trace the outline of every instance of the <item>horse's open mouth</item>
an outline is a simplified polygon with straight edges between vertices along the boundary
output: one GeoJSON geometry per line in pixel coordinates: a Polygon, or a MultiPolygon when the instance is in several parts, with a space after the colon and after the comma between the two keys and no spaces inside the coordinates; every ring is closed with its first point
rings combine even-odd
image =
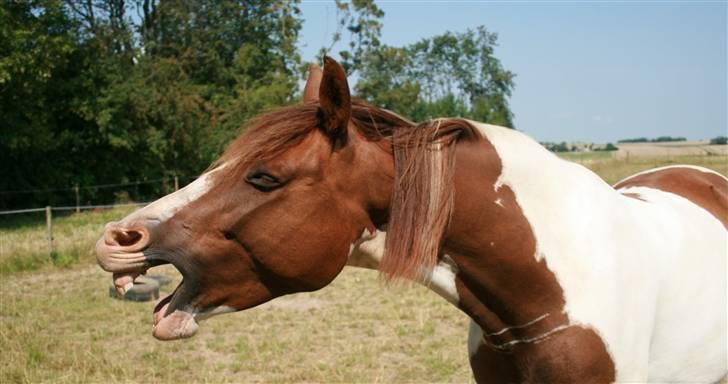
{"type": "MultiPolygon", "coordinates": [[[[153,312],[153,336],[158,339],[163,340],[172,340],[190,337],[194,335],[198,329],[198,325],[195,317],[196,313],[186,301],[189,297],[184,278],[173,292],[160,300],[155,306],[153,312]]],[[[113,278],[116,289],[122,294],[129,290],[133,285],[136,278],[140,275],[146,273],[147,268],[138,271],[119,273],[114,273],[113,278]]]]}

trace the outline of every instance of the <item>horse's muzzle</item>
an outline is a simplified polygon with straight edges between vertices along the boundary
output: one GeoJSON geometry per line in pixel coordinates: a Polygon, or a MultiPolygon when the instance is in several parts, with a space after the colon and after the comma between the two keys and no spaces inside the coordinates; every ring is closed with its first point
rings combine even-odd
{"type": "Polygon", "coordinates": [[[106,225],[103,236],[98,241],[96,245],[96,252],[98,264],[105,270],[114,274],[114,286],[122,293],[132,286],[134,279],[150,267],[143,252],[150,244],[150,231],[146,226],[140,225],[128,226],[113,222],[106,225]]]}

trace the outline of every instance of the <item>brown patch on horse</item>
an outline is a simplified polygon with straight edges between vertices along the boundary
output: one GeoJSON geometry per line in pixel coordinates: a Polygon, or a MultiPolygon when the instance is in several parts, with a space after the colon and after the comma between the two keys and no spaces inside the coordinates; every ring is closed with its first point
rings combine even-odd
{"type": "Polygon", "coordinates": [[[518,369],[512,360],[512,356],[484,347],[480,347],[470,358],[471,369],[476,383],[492,383],[513,384],[520,383],[518,369]]]}
{"type": "Polygon", "coordinates": [[[728,180],[720,175],[686,167],[674,167],[637,175],[626,179],[614,185],[615,190],[632,187],[648,187],[676,194],[685,198],[704,209],[720,221],[728,230],[728,180]]]}
{"type": "Polygon", "coordinates": [[[456,195],[452,219],[447,231],[444,250],[458,265],[459,271],[455,281],[460,300],[459,306],[481,327],[485,335],[478,350],[471,360],[477,381],[489,382],[614,382],[616,374],[614,364],[602,339],[592,330],[573,325],[564,311],[565,305],[564,293],[554,273],[549,269],[545,258],[536,260],[536,238],[510,187],[505,185],[494,187],[502,171],[501,160],[492,144],[486,139],[461,141],[456,147],[457,165],[453,179],[456,195]],[[490,370],[494,364],[506,364],[498,373],[490,370]]]}

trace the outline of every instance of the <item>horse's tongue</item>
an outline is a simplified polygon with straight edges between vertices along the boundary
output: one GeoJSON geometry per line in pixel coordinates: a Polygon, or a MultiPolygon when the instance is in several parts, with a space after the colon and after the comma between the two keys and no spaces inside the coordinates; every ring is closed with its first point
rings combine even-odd
{"type": "Polygon", "coordinates": [[[140,275],[140,272],[127,272],[123,273],[113,273],[113,282],[116,289],[119,293],[123,295],[133,287],[134,280],[140,275]]]}

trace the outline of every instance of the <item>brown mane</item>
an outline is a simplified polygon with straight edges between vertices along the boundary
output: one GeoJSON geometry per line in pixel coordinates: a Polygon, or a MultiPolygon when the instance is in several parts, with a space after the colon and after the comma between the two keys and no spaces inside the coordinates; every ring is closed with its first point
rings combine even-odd
{"type": "MultiPolygon", "coordinates": [[[[452,181],[455,163],[454,147],[460,137],[480,137],[476,129],[467,121],[460,119],[439,119],[416,124],[394,113],[370,105],[357,100],[352,103],[351,122],[366,139],[373,142],[391,140],[395,166],[395,177],[384,256],[380,265],[380,270],[388,281],[397,277],[415,278],[423,272],[422,268],[431,269],[437,263],[442,239],[452,214],[454,189],[452,181]]],[[[251,122],[245,132],[230,144],[222,156],[212,166],[216,167],[225,164],[227,171],[216,180],[217,185],[243,179],[245,173],[254,163],[271,159],[300,143],[311,132],[320,127],[318,101],[279,108],[258,117],[251,122]]]]}

